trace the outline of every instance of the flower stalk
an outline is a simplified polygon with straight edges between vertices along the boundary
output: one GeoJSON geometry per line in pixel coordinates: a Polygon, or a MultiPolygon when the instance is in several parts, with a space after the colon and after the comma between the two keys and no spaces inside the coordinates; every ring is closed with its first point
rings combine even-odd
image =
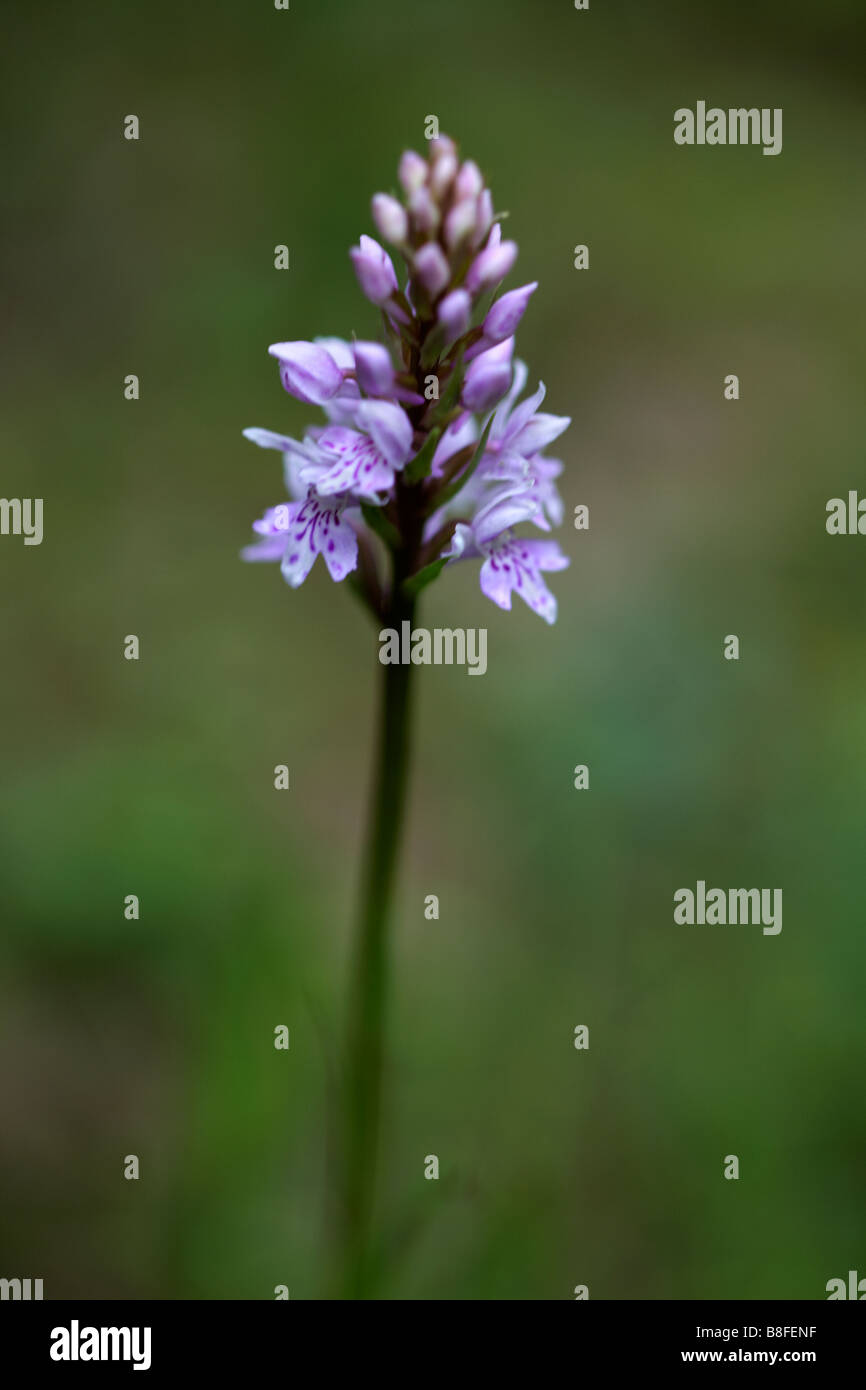
{"type": "MultiPolygon", "coordinates": [[[[392,664],[383,666],[378,736],[368,840],[355,944],[343,1080],[345,1127],[341,1156],[341,1194],[344,1255],[343,1296],[358,1299],[365,1297],[373,1279],[369,1265],[369,1233],[375,1192],[381,1110],[388,975],[388,930],[407,790],[410,745],[412,665],[392,664]]],[[[390,626],[413,620],[416,600],[397,591],[387,617],[390,626]]]]}
{"type": "MultiPolygon", "coordinates": [[[[309,428],[301,441],[260,427],[243,432],[253,443],[280,452],[290,501],[270,508],[252,525],[258,539],[242,553],[248,561],[277,561],[290,588],[303,584],[320,555],[333,581],[349,580],[378,622],[391,630],[412,629],[419,593],[456,563],[479,558],[481,592],[500,608],[510,610],[514,593],[549,624],[556,620],[556,600],[542,577],[569,564],[554,540],[515,532],[525,522],[545,533],[562,521],[564,508],[555,483],[563,464],[544,453],[571,421],[539,411],[545,388],[521,400],[529,372],[514,355],[515,332],[537,286],[536,281],[495,297],[518,254],[516,243],[503,239],[490,192],[477,165],[460,159],[454,142],[443,136],[431,141],[427,160],[410,150],[401,157],[398,174],[405,200],[377,193],[370,208],[376,230],[400,252],[409,276],[401,289],[390,255],[369,235],[349,252],[361,291],[380,313],[384,341],[286,341],[270,346],[284,389],[297,399],[324,410],[326,424],[309,428]]],[[[382,1097],[388,970],[388,926],[406,803],[411,715],[412,664],[382,663],[383,684],[369,830],[353,956],[344,1064],[339,1196],[343,1251],[340,1287],[345,1297],[367,1297],[372,1281],[371,1246],[382,1097]]]]}

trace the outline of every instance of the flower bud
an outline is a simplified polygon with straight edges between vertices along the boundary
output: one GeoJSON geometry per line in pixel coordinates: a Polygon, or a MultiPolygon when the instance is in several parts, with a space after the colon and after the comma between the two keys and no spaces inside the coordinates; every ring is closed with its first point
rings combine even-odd
{"type": "Polygon", "coordinates": [[[430,188],[433,196],[437,201],[442,202],[456,175],[458,166],[456,156],[452,154],[443,154],[435,160],[431,170],[430,179],[430,188]]]}
{"type": "Polygon", "coordinates": [[[413,150],[406,150],[401,157],[398,169],[398,176],[405,193],[409,196],[426,182],[428,167],[425,159],[413,150]]]}
{"type": "Polygon", "coordinates": [[[408,218],[404,207],[395,198],[385,194],[376,194],[372,200],[372,216],[378,231],[384,239],[398,246],[405,242],[408,232],[408,218]]]}
{"type": "Polygon", "coordinates": [[[354,358],[351,344],[342,339],[331,336],[317,336],[313,341],[315,345],[325,349],[344,373],[351,371],[354,365],[354,358]]]}
{"type": "Polygon", "coordinates": [[[268,353],[278,359],[281,380],[285,390],[305,403],[320,405],[329,400],[336,394],[343,382],[343,373],[328,351],[313,343],[302,341],[276,343],[268,348],[268,353]]]}
{"type": "Polygon", "coordinates": [[[469,326],[471,315],[471,297],[464,289],[456,289],[444,297],[439,304],[437,311],[437,321],[449,345],[465,333],[469,326]]]}
{"type": "Polygon", "coordinates": [[[483,245],[493,223],[494,210],[491,192],[488,188],[484,188],[479,195],[476,207],[476,219],[474,241],[475,245],[483,245]]]}
{"type": "Polygon", "coordinates": [[[470,160],[464,162],[461,166],[455,182],[455,195],[458,200],[465,198],[477,199],[484,187],[483,177],[476,163],[470,160]]]}
{"type": "Polygon", "coordinates": [[[430,154],[431,162],[435,163],[443,157],[449,156],[456,159],[457,148],[454,140],[446,135],[441,135],[430,142],[430,154]]]}
{"type": "Polygon", "coordinates": [[[491,307],[483,323],[483,336],[491,343],[495,344],[513,335],[527,307],[530,297],[538,285],[536,281],[509,292],[500,297],[491,307]]]}
{"type": "Polygon", "coordinates": [[[394,369],[389,353],[383,345],[377,342],[355,342],[354,347],[354,355],[356,379],[362,390],[369,396],[386,396],[391,392],[394,380],[394,369]]]}
{"type": "Polygon", "coordinates": [[[384,305],[398,286],[395,271],[388,255],[375,239],[362,234],[359,246],[351,248],[350,253],[361,290],[370,301],[379,306],[384,305]]]}
{"type": "Polygon", "coordinates": [[[466,373],[461,398],[462,404],[469,410],[481,413],[488,411],[506,395],[511,384],[512,374],[511,360],[514,346],[514,339],[510,338],[479,355],[470,365],[466,373]]]}
{"type": "Polygon", "coordinates": [[[435,232],[438,227],[440,219],[439,210],[426,186],[422,186],[413,192],[409,199],[409,208],[414,228],[423,235],[429,235],[435,232]]]}
{"type": "Polygon", "coordinates": [[[448,284],[451,272],[448,262],[438,243],[431,241],[420,248],[414,257],[414,273],[431,298],[435,299],[448,284]]]}
{"type": "Polygon", "coordinates": [[[454,204],[447,215],[445,223],[445,241],[451,251],[467,238],[474,231],[476,216],[476,201],[471,198],[466,198],[454,204]]]}
{"type": "Polygon", "coordinates": [[[474,294],[495,286],[509,273],[516,259],[518,248],[514,241],[505,241],[498,244],[488,245],[475,259],[469,269],[466,279],[466,287],[474,294]]]}

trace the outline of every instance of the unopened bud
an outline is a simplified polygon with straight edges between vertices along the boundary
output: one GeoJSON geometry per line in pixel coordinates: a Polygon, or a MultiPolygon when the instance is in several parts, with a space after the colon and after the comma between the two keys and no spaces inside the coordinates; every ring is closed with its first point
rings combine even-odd
{"type": "Polygon", "coordinates": [[[456,159],[457,148],[454,140],[446,135],[440,135],[430,143],[430,153],[431,161],[435,162],[444,157],[449,156],[456,159]]]}
{"type": "Polygon", "coordinates": [[[394,369],[388,350],[379,342],[361,342],[354,343],[354,357],[356,378],[360,387],[368,396],[385,396],[392,390],[394,379],[394,369]]]}
{"type": "Polygon", "coordinates": [[[319,405],[332,398],[343,383],[342,371],[327,350],[313,343],[300,341],[272,344],[267,351],[278,360],[281,380],[285,390],[305,403],[319,405]]]}
{"type": "Polygon", "coordinates": [[[426,160],[413,150],[406,150],[401,157],[398,169],[398,176],[405,193],[409,196],[426,182],[428,168],[426,160]]]}
{"type": "Polygon", "coordinates": [[[450,269],[447,259],[437,242],[429,242],[420,248],[415,256],[414,263],[415,275],[432,299],[436,298],[448,284],[450,277],[450,269]]]}
{"type": "Polygon", "coordinates": [[[384,249],[372,238],[362,235],[359,246],[351,248],[350,253],[361,290],[370,301],[379,306],[384,305],[398,286],[393,264],[384,249]]]}
{"type": "Polygon", "coordinates": [[[378,231],[383,238],[393,244],[399,246],[405,242],[408,232],[408,216],[402,204],[388,194],[375,194],[372,200],[372,216],[378,231]]]}
{"type": "Polygon", "coordinates": [[[458,168],[456,156],[452,154],[444,154],[433,163],[430,176],[430,186],[433,197],[439,202],[443,200],[455,177],[458,168]]]}
{"type": "Polygon", "coordinates": [[[482,413],[492,408],[506,395],[511,384],[514,339],[510,338],[479,355],[468,367],[464,381],[461,399],[467,409],[482,413]]]}
{"type": "Polygon", "coordinates": [[[483,245],[493,223],[494,211],[492,197],[489,188],[484,188],[480,194],[477,202],[474,241],[475,245],[483,245]]]}
{"type": "Polygon", "coordinates": [[[508,274],[515,262],[518,250],[516,243],[512,241],[487,246],[473,261],[466,278],[466,286],[473,294],[495,286],[508,274]]]}
{"type": "Polygon", "coordinates": [[[469,325],[471,316],[471,298],[467,291],[457,288],[442,299],[437,310],[437,321],[449,345],[465,333],[469,325]]]}
{"type": "Polygon", "coordinates": [[[476,202],[474,198],[465,198],[454,205],[446,216],[445,227],[445,240],[450,250],[454,250],[460,243],[467,239],[474,230],[476,217],[476,202]]]}
{"type": "Polygon", "coordinates": [[[477,164],[472,160],[463,162],[456,179],[455,188],[455,194],[458,199],[467,198],[475,199],[480,195],[484,186],[483,178],[477,164]]]}
{"type": "Polygon", "coordinates": [[[513,335],[525,311],[532,294],[537,287],[537,281],[503,294],[491,307],[484,321],[483,328],[484,337],[492,343],[497,343],[513,335]]]}
{"type": "Polygon", "coordinates": [[[439,211],[427,187],[423,186],[414,191],[409,197],[409,208],[414,228],[423,235],[429,235],[435,232],[438,227],[440,218],[439,211]]]}

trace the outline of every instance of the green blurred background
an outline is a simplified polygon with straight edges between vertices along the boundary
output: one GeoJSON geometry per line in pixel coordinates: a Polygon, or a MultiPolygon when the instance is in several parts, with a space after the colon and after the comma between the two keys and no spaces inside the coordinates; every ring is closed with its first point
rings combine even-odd
{"type": "Polygon", "coordinates": [[[103,4],[6,6],[2,494],[45,498],[44,544],[0,538],[3,608],[0,832],[3,1276],[43,1277],[46,1297],[270,1298],[281,1283],[297,1298],[321,1297],[326,1271],[327,1133],[367,794],[377,677],[376,638],[347,589],[332,586],[322,567],[294,594],[273,568],[239,563],[253,517],[282,498],[279,459],[240,438],[249,424],[298,433],[319,413],[288,398],[265,348],[274,340],[375,332],[375,312],[359,297],[346,250],[370,225],[369,195],[394,186],[396,162],[432,112],[486,173],[522,252],[510,286],[539,279],[518,348],[572,427],[562,442],[565,506],[590,505],[590,531],[562,530],[571,570],[552,577],[561,617],[552,630],[521,606],[507,616],[481,598],[472,565],[447,573],[425,597],[422,622],[489,628],[489,670],[483,681],[446,667],[421,671],[410,817],[395,922],[386,1119],[378,1218],[383,1299],[562,1299],[584,1282],[595,1299],[823,1298],[826,1280],[866,1266],[864,1073],[865,539],[826,536],[826,499],[865,485],[863,373],[864,104],[858,86],[864,15],[857,1],[711,5],[498,0],[350,3],[103,4]],[[673,111],[697,103],[784,108],[784,152],[674,146],[673,111]],[[672,893],[696,882],[784,888],[784,929],[676,927],[672,893]],[[723,376],[740,375],[741,401],[723,400],[723,376]],[[291,791],[273,790],[273,766],[290,765],[291,791]],[[740,662],[722,660],[726,633],[741,637],[740,662]],[[121,658],[127,632],[142,640],[138,664],[121,658]],[[125,114],[140,116],[140,142],[121,138],[125,114]],[[590,791],[573,790],[574,764],[590,765],[590,791]],[[572,269],[574,244],[590,245],[590,270],[572,269]],[[140,375],[141,400],[123,400],[125,374],[140,375]],[[123,920],[127,893],[141,896],[141,921],[123,920]],[[275,244],[290,246],[291,270],[273,270],[275,244]],[[278,1023],[291,1027],[291,1051],[272,1048],[278,1023]],[[727,1153],[740,1156],[740,1181],[722,1179],[727,1153]],[[122,1178],[127,1153],[140,1156],[140,1181],[122,1178]],[[440,1182],[422,1178],[428,1153],[440,1156],[440,1182]],[[590,1026],[590,1051],[571,1045],[578,1023],[590,1026]],[[428,893],[440,895],[440,921],[423,918],[428,893]]]}

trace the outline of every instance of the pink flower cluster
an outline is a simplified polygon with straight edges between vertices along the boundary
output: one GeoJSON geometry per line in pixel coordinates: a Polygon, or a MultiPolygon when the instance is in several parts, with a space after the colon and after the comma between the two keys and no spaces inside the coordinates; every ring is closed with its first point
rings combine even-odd
{"type": "Polygon", "coordinates": [[[377,240],[365,234],[350,253],[361,290],[381,312],[382,341],[346,341],[330,338],[272,344],[285,391],[324,412],[325,422],[309,428],[301,441],[258,428],[243,432],[254,444],[281,452],[289,502],[271,508],[253,525],[259,539],[242,553],[245,559],[277,561],[292,588],[302,584],[320,553],[334,581],[352,574],[376,612],[385,613],[395,584],[423,587],[447,566],[474,557],[481,559],[480,588],[498,606],[509,610],[514,592],[549,623],[556,619],[556,602],[542,576],[569,564],[553,539],[515,532],[523,523],[545,532],[562,521],[563,506],[555,484],[563,464],[544,452],[567,428],[570,419],[542,412],[545,386],[524,397],[528,368],[514,356],[515,331],[537,286],[534,282],[495,296],[518,256],[516,243],[502,238],[489,190],[473,161],[460,161],[454,142],[443,136],[430,142],[429,159],[407,150],[398,167],[404,200],[380,193],[372,199],[372,217],[379,235],[399,252],[407,269],[402,291],[391,257],[377,240]],[[382,574],[382,548],[392,556],[391,577],[382,574]]]}

